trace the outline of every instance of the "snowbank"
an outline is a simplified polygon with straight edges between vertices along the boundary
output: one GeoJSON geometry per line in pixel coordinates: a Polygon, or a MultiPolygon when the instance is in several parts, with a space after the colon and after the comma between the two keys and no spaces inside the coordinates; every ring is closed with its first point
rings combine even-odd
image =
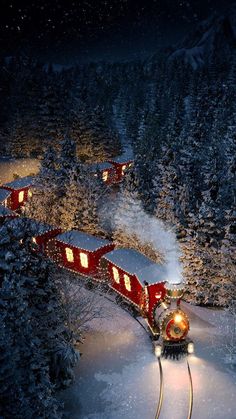
{"type": "MultiPolygon", "coordinates": [[[[85,342],[81,347],[83,355],[76,371],[76,381],[74,385],[63,393],[62,397],[65,402],[65,407],[70,419],[153,419],[155,415],[159,389],[159,373],[157,361],[152,351],[152,345],[146,333],[135,320],[119,307],[104,299],[109,315],[107,319],[93,321],[85,342]]],[[[217,348],[223,343],[218,328],[224,316],[223,312],[191,307],[187,304],[183,304],[183,308],[187,310],[191,323],[191,337],[195,342],[196,354],[189,358],[193,378],[194,394],[194,403],[192,419],[235,419],[236,374],[222,362],[222,354],[217,348]]],[[[163,359],[164,383],[164,398],[161,419],[182,419],[188,416],[188,380],[186,364],[186,359],[177,362],[163,359]]]]}

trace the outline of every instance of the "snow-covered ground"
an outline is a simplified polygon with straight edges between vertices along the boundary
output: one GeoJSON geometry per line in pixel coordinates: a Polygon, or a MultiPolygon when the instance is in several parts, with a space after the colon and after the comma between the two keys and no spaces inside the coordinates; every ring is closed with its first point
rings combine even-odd
{"type": "Polygon", "coordinates": [[[19,175],[21,177],[27,176],[32,174],[36,174],[38,172],[40,163],[39,160],[35,159],[28,158],[22,159],[14,159],[0,158],[0,184],[12,181],[14,177],[12,176],[15,174],[19,175]]]}
{"type": "MultiPolygon", "coordinates": [[[[91,324],[85,342],[81,347],[83,354],[76,370],[75,384],[61,394],[65,404],[69,419],[154,419],[156,411],[159,388],[159,374],[158,363],[152,351],[152,346],[148,336],[138,323],[127,313],[110,301],[105,300],[105,305],[108,317],[102,321],[94,320],[91,324]]],[[[236,372],[231,369],[223,361],[223,346],[224,338],[221,333],[225,317],[224,312],[195,307],[183,304],[184,309],[188,312],[191,323],[191,338],[195,341],[196,354],[189,357],[193,381],[194,392],[193,419],[236,419],[236,372]]],[[[182,419],[187,418],[188,408],[188,396],[189,392],[186,359],[178,361],[163,360],[164,384],[164,396],[162,412],[159,419],[182,419]]],[[[102,303],[104,308],[104,300],[101,296],[102,303]]]]}

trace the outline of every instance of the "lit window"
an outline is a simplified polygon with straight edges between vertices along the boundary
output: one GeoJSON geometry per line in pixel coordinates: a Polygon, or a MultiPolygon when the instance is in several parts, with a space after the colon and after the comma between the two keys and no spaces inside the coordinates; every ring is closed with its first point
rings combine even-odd
{"type": "Polygon", "coordinates": [[[122,175],[124,175],[126,167],[126,165],[123,165],[122,168],[122,175]]]}
{"type": "Polygon", "coordinates": [[[31,198],[32,196],[32,191],[30,189],[28,192],[28,197],[31,198]]]}
{"type": "Polygon", "coordinates": [[[128,291],[131,291],[131,287],[130,278],[128,275],[124,274],[124,280],[125,286],[128,291]]]}
{"type": "Polygon", "coordinates": [[[88,268],[88,258],[87,254],[81,252],[80,255],[80,262],[82,267],[88,268]]]}
{"type": "Polygon", "coordinates": [[[116,267],[112,267],[113,275],[115,282],[118,283],[120,282],[119,277],[119,273],[116,267]]]}
{"type": "Polygon", "coordinates": [[[18,197],[19,203],[23,202],[24,198],[24,191],[20,191],[18,197]]]}
{"type": "Polygon", "coordinates": [[[7,200],[5,200],[3,204],[6,208],[7,206],[7,200]]]}
{"type": "Polygon", "coordinates": [[[73,251],[71,248],[67,248],[67,246],[65,249],[66,253],[66,257],[68,262],[74,262],[74,258],[73,251]]]}
{"type": "Polygon", "coordinates": [[[34,243],[36,243],[36,238],[34,236],[32,239],[33,244],[34,243]]]}
{"type": "Polygon", "coordinates": [[[102,178],[105,183],[108,179],[108,171],[104,171],[102,177],[102,178]]]}

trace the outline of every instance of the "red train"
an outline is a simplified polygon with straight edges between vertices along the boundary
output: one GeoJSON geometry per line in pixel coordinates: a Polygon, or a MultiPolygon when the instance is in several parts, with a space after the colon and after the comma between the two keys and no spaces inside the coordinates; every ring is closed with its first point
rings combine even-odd
{"type": "Polygon", "coordinates": [[[166,280],[167,275],[165,267],[152,261],[140,253],[131,249],[122,248],[116,249],[114,243],[76,230],[61,232],[43,224],[34,222],[38,230],[32,240],[45,252],[47,256],[59,265],[80,274],[87,279],[91,278],[95,281],[99,281],[109,286],[114,292],[131,305],[144,317],[154,339],[161,339],[162,351],[172,354],[182,353],[188,350],[188,342],[186,338],[189,330],[189,321],[187,315],[180,309],[180,301],[183,294],[183,284],[169,284],[166,280]]]}
{"type": "Polygon", "coordinates": [[[8,192],[8,195],[6,199],[2,202],[1,203],[5,206],[6,206],[12,210],[16,210],[23,206],[28,199],[32,194],[30,189],[33,183],[33,177],[29,176],[21,178],[19,178],[7,183],[3,184],[0,189],[0,196],[4,196],[4,192],[8,192]]]}

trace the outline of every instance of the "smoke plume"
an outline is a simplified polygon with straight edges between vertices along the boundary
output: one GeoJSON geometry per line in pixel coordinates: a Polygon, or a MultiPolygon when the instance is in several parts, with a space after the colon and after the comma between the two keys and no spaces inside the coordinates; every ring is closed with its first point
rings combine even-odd
{"type": "Polygon", "coordinates": [[[121,228],[128,236],[133,234],[137,236],[141,243],[151,245],[153,249],[162,255],[164,259],[167,271],[167,276],[166,280],[170,283],[175,284],[179,283],[183,281],[182,274],[182,268],[179,261],[179,257],[182,255],[174,233],[171,229],[167,228],[164,223],[156,218],[151,216],[146,213],[138,201],[129,197],[127,199],[123,196],[120,200],[116,201],[116,208],[113,220],[116,228],[121,228]]]}

